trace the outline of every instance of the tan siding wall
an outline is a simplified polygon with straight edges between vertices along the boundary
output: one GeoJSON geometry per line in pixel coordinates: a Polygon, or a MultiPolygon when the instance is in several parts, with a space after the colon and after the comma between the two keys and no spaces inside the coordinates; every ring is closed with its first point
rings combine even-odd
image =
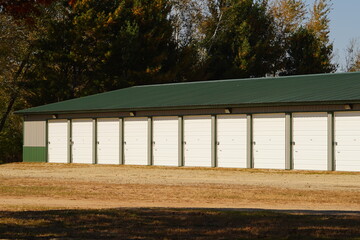
{"type": "Polygon", "coordinates": [[[46,121],[47,119],[51,119],[51,115],[25,115],[24,117],[24,121],[46,121]]]}
{"type": "Polygon", "coordinates": [[[24,121],[24,146],[29,147],[45,147],[46,145],[46,121],[24,121]]]}

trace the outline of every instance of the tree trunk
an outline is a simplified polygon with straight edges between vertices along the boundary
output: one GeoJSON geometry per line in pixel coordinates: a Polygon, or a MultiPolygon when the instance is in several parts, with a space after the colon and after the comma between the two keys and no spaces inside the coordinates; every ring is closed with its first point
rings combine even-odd
{"type": "Polygon", "coordinates": [[[3,115],[0,121],[0,133],[1,133],[5,126],[6,121],[9,116],[11,111],[12,111],[13,107],[18,96],[18,93],[15,93],[11,95],[9,103],[6,110],[3,115]]]}
{"type": "Polygon", "coordinates": [[[21,75],[24,71],[25,68],[28,64],[30,53],[22,62],[19,68],[14,77],[13,82],[14,83],[13,92],[10,96],[10,100],[9,102],[6,110],[2,115],[0,119],[0,133],[2,132],[5,126],[6,121],[8,118],[19,95],[20,88],[19,88],[18,84],[18,80],[21,75]]]}

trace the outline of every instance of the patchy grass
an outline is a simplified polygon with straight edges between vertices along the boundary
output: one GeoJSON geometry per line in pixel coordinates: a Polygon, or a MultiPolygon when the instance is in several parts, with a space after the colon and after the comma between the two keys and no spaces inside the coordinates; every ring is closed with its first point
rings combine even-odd
{"type": "Polygon", "coordinates": [[[320,215],[313,213],[299,214],[283,213],[267,211],[252,212],[248,211],[179,209],[141,208],[137,209],[78,210],[26,211],[22,212],[0,211],[0,238],[23,239],[48,238],[73,239],[193,239],[252,239],[256,238],[271,239],[360,239],[360,215],[320,215]]]}
{"type": "Polygon", "coordinates": [[[99,204],[108,207],[169,207],[254,208],[277,209],[319,209],[342,210],[360,210],[360,174],[331,175],[311,174],[283,171],[261,170],[196,169],[132,166],[115,166],[68,164],[18,163],[0,166],[0,210],[9,209],[13,205],[19,206],[24,205],[66,208],[80,208],[84,209],[97,208],[99,204]]]}
{"type": "Polygon", "coordinates": [[[173,170],[175,169],[180,172],[185,170],[186,172],[193,171],[197,172],[200,171],[205,170],[210,173],[213,172],[236,172],[257,173],[287,175],[285,174],[298,175],[296,174],[302,175],[306,174],[307,175],[360,175],[360,172],[329,171],[305,170],[288,170],[266,169],[256,169],[234,168],[220,168],[198,167],[177,167],[155,166],[126,165],[102,165],[82,164],[78,164],[49,163],[13,162],[15,163],[0,164],[7,167],[12,167],[17,170],[41,169],[46,170],[51,170],[55,167],[58,169],[88,168],[86,169],[98,168],[103,167],[116,169],[120,167],[125,169],[127,168],[131,170],[136,169],[165,169],[173,170]]]}
{"type": "Polygon", "coordinates": [[[198,207],[202,202],[206,208],[206,204],[216,205],[218,203],[225,204],[218,206],[231,206],[238,207],[246,203],[257,203],[260,208],[266,205],[275,205],[284,204],[293,205],[306,203],[315,205],[326,204],[335,204],[333,205],[350,204],[360,206],[360,195],[356,192],[343,190],[339,191],[286,189],[273,187],[239,185],[217,184],[182,185],[136,184],[121,184],[75,181],[71,181],[49,180],[45,182],[41,179],[2,179],[0,176],[0,188],[1,196],[28,198],[33,198],[36,204],[36,197],[49,197],[50,199],[86,200],[110,202],[122,202],[126,201],[139,203],[158,202],[160,207],[167,203],[177,204],[181,207],[193,204],[198,207]]]}
{"type": "Polygon", "coordinates": [[[115,166],[68,164],[17,163],[0,165],[0,239],[167,239],[252,239],[256,238],[271,239],[360,239],[360,173],[311,172],[266,170],[183,168],[130,166],[115,166]],[[300,211],[261,211],[248,209],[300,209],[300,211]],[[337,214],[326,212],[314,212],[308,210],[338,210],[337,214]]]}

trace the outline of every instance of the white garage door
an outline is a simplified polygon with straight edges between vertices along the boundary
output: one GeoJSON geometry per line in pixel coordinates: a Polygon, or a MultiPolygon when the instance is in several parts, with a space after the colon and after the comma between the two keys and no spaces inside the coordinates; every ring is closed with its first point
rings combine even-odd
{"type": "Polygon", "coordinates": [[[148,142],[148,118],[125,118],[124,123],[124,158],[125,164],[130,165],[148,165],[148,146],[147,148],[148,142]]]}
{"type": "Polygon", "coordinates": [[[257,114],[253,116],[253,148],[254,168],[281,169],[285,169],[285,114],[257,114]]]}
{"type": "Polygon", "coordinates": [[[293,115],[293,141],[295,145],[293,145],[293,153],[294,169],[303,170],[327,170],[327,137],[328,139],[327,130],[327,113],[297,113],[293,115]]]}
{"type": "Polygon", "coordinates": [[[85,163],[89,164],[93,163],[93,120],[91,119],[83,119],[79,120],[73,120],[72,123],[72,162],[75,163],[85,163]]]}
{"type": "Polygon", "coordinates": [[[184,119],[184,166],[192,166],[211,167],[211,116],[185,116],[184,119]]]}
{"type": "Polygon", "coordinates": [[[120,138],[119,119],[98,119],[97,124],[97,164],[119,164],[119,144],[120,138]]]}
{"type": "Polygon", "coordinates": [[[218,167],[229,167],[246,168],[247,136],[247,124],[246,115],[219,115],[217,119],[217,149],[218,167]]]}
{"type": "Polygon", "coordinates": [[[69,147],[68,138],[68,125],[67,120],[50,120],[48,123],[48,162],[53,163],[67,163],[68,161],[68,145],[69,147]]]}
{"type": "Polygon", "coordinates": [[[351,113],[343,112],[344,113],[338,112],[340,113],[335,113],[335,154],[336,170],[341,171],[360,171],[360,112],[355,112],[351,113]]]}
{"type": "Polygon", "coordinates": [[[160,166],[178,166],[178,141],[179,143],[178,134],[178,117],[154,117],[153,120],[153,164],[160,166]]]}

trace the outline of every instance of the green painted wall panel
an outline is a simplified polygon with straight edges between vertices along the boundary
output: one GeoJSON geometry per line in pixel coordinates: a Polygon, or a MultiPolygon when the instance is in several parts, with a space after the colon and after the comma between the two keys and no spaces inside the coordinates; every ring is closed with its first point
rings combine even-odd
{"type": "Polygon", "coordinates": [[[23,162],[47,162],[47,148],[45,147],[30,147],[24,146],[23,149],[23,162]]]}

